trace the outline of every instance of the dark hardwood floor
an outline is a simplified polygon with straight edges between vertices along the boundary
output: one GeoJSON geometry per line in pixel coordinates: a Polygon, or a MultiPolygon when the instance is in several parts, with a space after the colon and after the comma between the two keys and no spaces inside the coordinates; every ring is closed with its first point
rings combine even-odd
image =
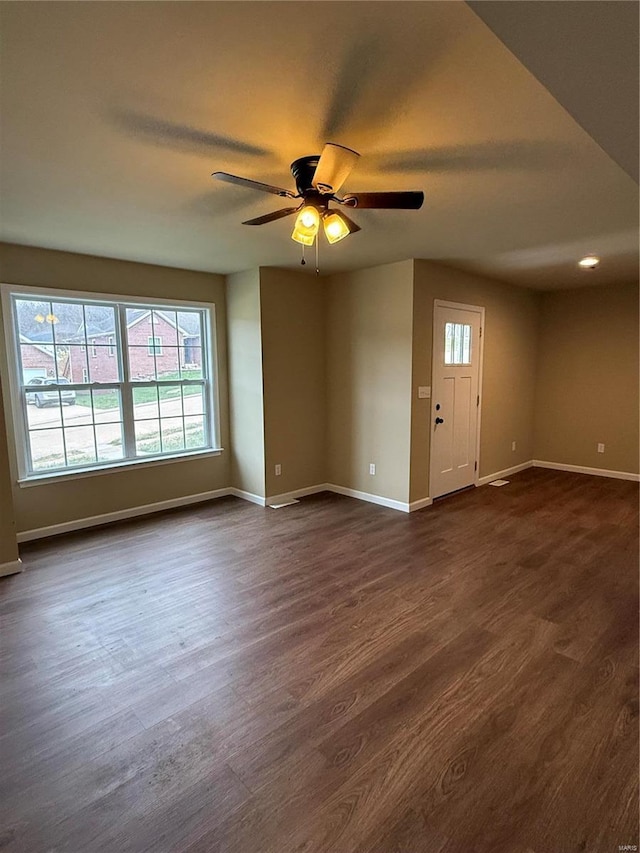
{"type": "Polygon", "coordinates": [[[510,486],[466,491],[410,516],[326,493],[280,510],[262,509],[232,498],[145,519],[23,546],[24,574],[0,581],[2,712],[0,735],[0,849],[5,853],[292,853],[578,853],[617,853],[620,845],[638,845],[638,485],[629,482],[532,469],[513,476],[510,486]]]}

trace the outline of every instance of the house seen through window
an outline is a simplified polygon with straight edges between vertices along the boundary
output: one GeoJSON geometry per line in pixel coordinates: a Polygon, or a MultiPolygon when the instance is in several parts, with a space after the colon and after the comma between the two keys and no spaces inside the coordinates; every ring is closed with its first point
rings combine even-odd
{"type": "Polygon", "coordinates": [[[106,466],[124,462],[206,450],[215,447],[211,354],[208,350],[210,309],[174,304],[160,306],[109,302],[82,301],[74,298],[45,299],[39,294],[15,293],[11,295],[13,334],[15,345],[14,374],[20,398],[13,403],[20,408],[19,430],[24,477],[106,466]]]}

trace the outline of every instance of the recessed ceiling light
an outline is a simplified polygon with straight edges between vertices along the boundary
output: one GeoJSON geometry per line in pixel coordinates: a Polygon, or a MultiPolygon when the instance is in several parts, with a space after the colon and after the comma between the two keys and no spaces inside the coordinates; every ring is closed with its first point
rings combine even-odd
{"type": "Polygon", "coordinates": [[[586,256],[579,261],[578,264],[581,268],[586,269],[592,269],[596,267],[600,263],[600,259],[595,256],[586,256]]]}

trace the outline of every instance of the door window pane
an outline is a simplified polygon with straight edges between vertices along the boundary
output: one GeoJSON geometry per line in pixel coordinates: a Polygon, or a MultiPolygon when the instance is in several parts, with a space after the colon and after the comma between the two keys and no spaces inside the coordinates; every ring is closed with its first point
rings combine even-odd
{"type": "Polygon", "coordinates": [[[444,363],[448,365],[459,365],[471,363],[471,325],[467,324],[453,323],[447,322],[445,325],[445,334],[444,363]]]}

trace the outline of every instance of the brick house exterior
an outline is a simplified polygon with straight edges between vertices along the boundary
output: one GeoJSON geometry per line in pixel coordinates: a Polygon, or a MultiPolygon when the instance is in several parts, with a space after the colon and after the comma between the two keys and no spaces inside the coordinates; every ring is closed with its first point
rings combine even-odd
{"type": "MultiPolygon", "coordinates": [[[[131,376],[135,379],[154,379],[157,371],[158,376],[177,373],[180,367],[200,368],[202,361],[199,334],[190,333],[174,324],[157,311],[152,324],[149,310],[134,313],[127,327],[131,376]]],[[[98,382],[118,382],[118,358],[115,333],[93,332],[87,330],[87,343],[66,343],[58,346],[58,373],[73,383],[98,382]]],[[[23,371],[26,382],[35,375],[55,377],[54,352],[51,344],[33,342],[21,335],[21,350],[23,371]]]]}
{"type": "MultiPolygon", "coordinates": [[[[127,328],[131,374],[134,379],[154,379],[157,371],[158,376],[177,373],[180,367],[200,368],[202,361],[199,335],[177,327],[160,313],[156,313],[152,324],[150,311],[144,311],[133,317],[127,328]]],[[[58,373],[73,383],[98,382],[118,382],[118,358],[115,333],[93,332],[87,331],[87,346],[81,343],[69,343],[58,346],[58,373]]],[[[22,336],[22,364],[26,381],[36,375],[55,377],[53,346],[31,342],[22,336]]]]}
{"type": "Polygon", "coordinates": [[[21,336],[21,354],[23,370],[26,380],[35,376],[55,377],[55,371],[53,353],[53,347],[49,347],[28,342],[24,336],[21,336]]]}

